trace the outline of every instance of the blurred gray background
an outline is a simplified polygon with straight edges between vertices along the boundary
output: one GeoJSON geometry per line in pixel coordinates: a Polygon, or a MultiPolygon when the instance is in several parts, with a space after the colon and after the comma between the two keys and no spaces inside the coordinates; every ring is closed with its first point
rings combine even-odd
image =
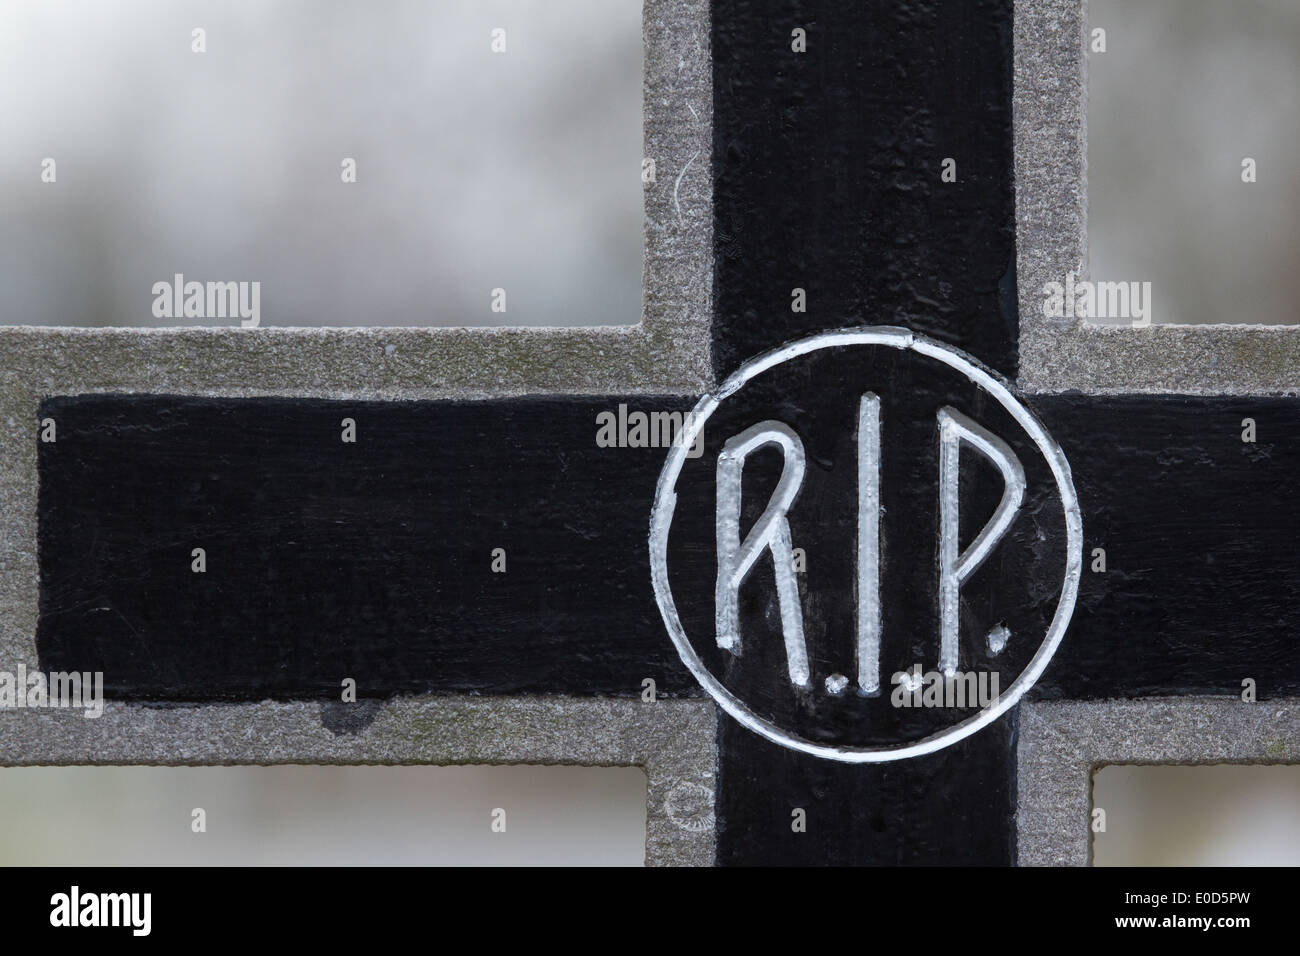
{"type": "Polygon", "coordinates": [[[640,866],[644,861],[647,779],[641,768],[530,766],[457,767],[299,766],[260,767],[29,767],[0,769],[0,865],[571,865],[640,866]],[[193,808],[205,809],[207,830],[196,834],[191,828],[193,808]],[[505,809],[505,832],[492,832],[492,812],[505,809]]]}
{"type": "Polygon", "coordinates": [[[238,325],[227,319],[156,319],[151,286],[180,272],[195,281],[261,281],[262,326],[629,325],[640,321],[642,249],[641,0],[128,0],[0,0],[0,324],[76,325],[238,325]],[[41,161],[50,156],[57,162],[57,183],[40,182],[41,161]],[[191,29],[206,28],[207,53],[191,52],[191,29]],[[357,160],[357,183],[340,181],[343,157],[357,160]],[[491,312],[491,291],[507,289],[507,313],[491,312]],[[491,31],[506,29],[507,53],[491,52],[491,31]]]}
{"type": "Polygon", "coordinates": [[[1089,25],[1106,29],[1108,52],[1088,54],[1088,231],[1091,277],[1097,281],[1152,281],[1153,323],[1300,324],[1300,2],[1290,0],[1088,0],[1089,25]],[[1240,162],[1247,156],[1257,160],[1257,183],[1242,183],[1240,162]]]}
{"type": "Polygon", "coordinates": [[[1113,764],[1094,773],[1093,807],[1105,808],[1107,831],[1093,835],[1094,863],[1099,866],[1259,866],[1300,865],[1300,765],[1135,766],[1113,764]]]}

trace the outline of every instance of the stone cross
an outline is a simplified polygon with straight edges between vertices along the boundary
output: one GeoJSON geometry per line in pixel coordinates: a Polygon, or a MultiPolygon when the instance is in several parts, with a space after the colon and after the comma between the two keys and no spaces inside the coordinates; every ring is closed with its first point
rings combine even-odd
{"type": "Polygon", "coordinates": [[[1083,261],[1083,26],[1080,0],[861,3],[646,0],[646,150],[660,172],[647,188],[645,314],[634,330],[263,329],[105,330],[3,328],[4,651],[34,669],[103,671],[110,703],[101,720],[0,710],[4,763],[540,762],[643,765],[649,773],[647,862],[707,864],[1085,864],[1090,858],[1090,770],[1099,763],[1293,759],[1300,687],[1293,477],[1300,465],[1299,335],[1261,327],[1104,329],[1043,316],[1041,289],[1083,261]]]}

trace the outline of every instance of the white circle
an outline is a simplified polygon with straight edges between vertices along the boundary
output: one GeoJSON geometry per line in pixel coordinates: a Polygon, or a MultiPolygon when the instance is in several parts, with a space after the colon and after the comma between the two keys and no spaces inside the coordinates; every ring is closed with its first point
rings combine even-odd
{"type": "Polygon", "coordinates": [[[670,452],[657,486],[649,537],[652,579],[657,602],[670,636],[684,663],[712,698],[741,725],[782,746],[819,757],[852,763],[886,762],[933,753],[982,729],[1015,705],[1041,675],[1064,636],[1075,605],[1082,566],[1082,521],[1069,465],[1062,451],[1035,416],[1017,400],[1002,379],[968,356],[907,329],[883,326],[829,331],[783,346],[746,362],[713,393],[699,400],[670,452]],[[754,714],[707,670],[684,632],[669,586],[667,563],[668,538],[676,502],[675,487],[687,453],[716,407],[759,374],[790,359],[822,349],[857,345],[878,345],[916,352],[953,368],[993,396],[1033,440],[1050,467],[1060,493],[1067,531],[1066,566],[1060,599],[1045,638],[1033,658],[997,703],[968,719],[918,741],[887,747],[858,748],[821,745],[803,739],[754,714]]]}

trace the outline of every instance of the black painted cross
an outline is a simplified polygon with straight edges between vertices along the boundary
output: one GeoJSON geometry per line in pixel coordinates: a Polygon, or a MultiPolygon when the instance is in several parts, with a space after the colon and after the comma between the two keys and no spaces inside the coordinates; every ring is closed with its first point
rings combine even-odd
{"type": "Polygon", "coordinates": [[[1247,675],[1273,674],[1265,695],[1300,689],[1292,500],[1277,493],[1300,465],[1300,451],[1275,439],[1300,424],[1300,405],[1286,399],[1018,395],[1000,376],[1015,377],[1017,360],[1009,2],[801,4],[816,56],[788,55],[788,5],[720,0],[714,3],[716,296],[712,351],[718,380],[742,376],[699,405],[702,451],[602,447],[595,439],[603,412],[691,410],[699,396],[557,397],[405,403],[107,395],[48,398],[40,414],[57,422],[59,441],[40,444],[40,659],[44,668],[105,671],[110,696],[126,700],[337,699],[340,674],[354,676],[361,696],[448,692],[637,696],[649,676],[664,696],[713,697],[721,704],[716,815],[719,864],[1014,863],[1016,703],[1020,696],[1084,698],[1233,694],[1247,675]],[[897,677],[913,666],[998,675],[1002,698],[985,709],[897,707],[897,677]],[[958,182],[941,181],[942,156],[961,157],[958,182]],[[206,574],[191,573],[192,543],[205,541],[206,574]],[[1244,416],[1257,422],[1258,443],[1239,440],[1244,416]],[[342,419],[353,419],[356,441],[340,441],[342,419]],[[847,325],[857,330],[834,340],[814,336],[847,325]],[[496,548],[509,570],[493,573],[496,548]]]}

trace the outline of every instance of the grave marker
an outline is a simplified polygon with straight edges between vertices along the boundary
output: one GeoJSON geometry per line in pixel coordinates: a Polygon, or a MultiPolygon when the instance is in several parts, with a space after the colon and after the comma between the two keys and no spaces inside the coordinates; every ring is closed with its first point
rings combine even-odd
{"type": "MultiPolygon", "coordinates": [[[[628,707],[717,700],[717,781],[651,782],[652,826],[714,831],[718,864],[1015,864],[1019,700],[1236,695],[1243,678],[1258,678],[1261,699],[1300,693],[1294,501],[1284,493],[1300,464],[1300,403],[1285,397],[1047,393],[1020,388],[1012,122],[1013,3],[805,5],[806,53],[789,49],[790,12],[782,5],[720,0],[712,5],[714,305],[708,351],[717,388],[511,388],[511,397],[317,394],[311,387],[191,389],[105,386],[69,391],[60,343],[93,357],[95,338],[5,335],[8,349],[26,349],[17,402],[26,417],[56,421],[58,442],[38,443],[40,616],[36,647],[44,669],[104,670],[110,700],[185,704],[334,701],[341,679],[355,678],[361,699],[458,693],[495,697],[554,695],[558,707],[592,697],[626,728],[628,707]],[[598,444],[599,417],[621,407],[694,414],[704,453],[598,444]],[[970,671],[1000,691],[987,707],[926,706],[928,671],[946,680],[970,671]],[[921,691],[920,706],[895,704],[898,687],[921,691]],[[56,368],[57,390],[38,385],[42,361],[56,368]],[[790,309],[791,288],[806,290],[806,312],[790,309]],[[1257,441],[1241,442],[1242,418],[1256,421],[1257,441]],[[958,157],[955,182],[940,175],[945,156],[958,157]],[[356,442],[338,440],[343,418],[354,420],[356,442]],[[664,703],[639,702],[648,677],[664,703]],[[194,547],[205,549],[206,571],[191,571],[194,547]],[[1105,548],[1105,571],[1092,569],[1092,549],[1105,548]]],[[[639,352],[610,366],[646,368],[639,352]]],[[[662,379],[690,379],[686,361],[662,379]]]]}

